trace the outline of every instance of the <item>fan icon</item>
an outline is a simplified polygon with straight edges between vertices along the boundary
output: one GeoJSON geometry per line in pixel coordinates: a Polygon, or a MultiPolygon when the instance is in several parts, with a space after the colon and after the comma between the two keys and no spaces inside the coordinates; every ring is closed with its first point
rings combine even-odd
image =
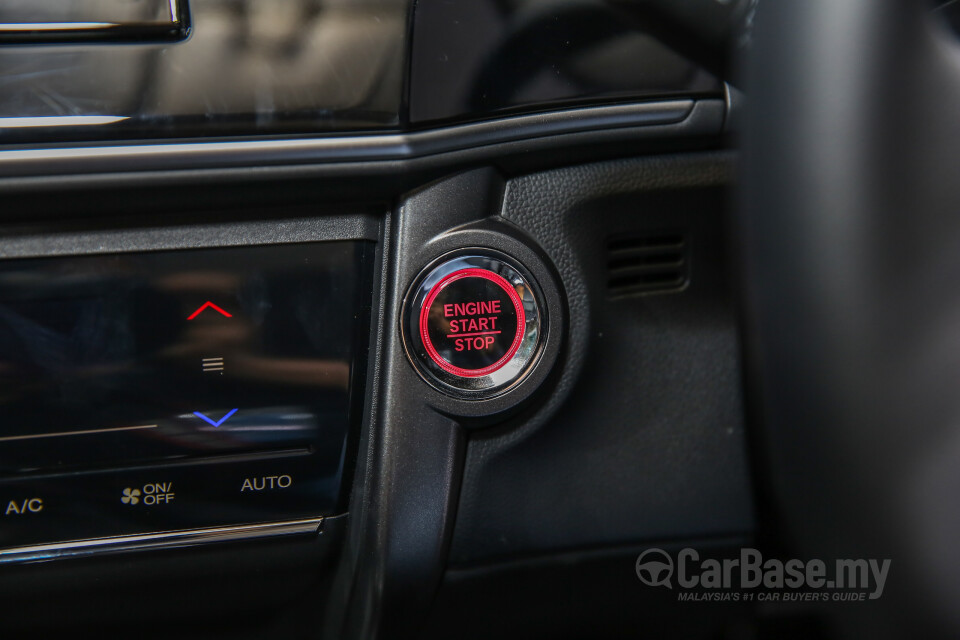
{"type": "Polygon", "coordinates": [[[125,488],[123,491],[123,496],[121,499],[122,503],[134,505],[138,504],[140,500],[139,497],[141,493],[139,489],[125,488]]]}

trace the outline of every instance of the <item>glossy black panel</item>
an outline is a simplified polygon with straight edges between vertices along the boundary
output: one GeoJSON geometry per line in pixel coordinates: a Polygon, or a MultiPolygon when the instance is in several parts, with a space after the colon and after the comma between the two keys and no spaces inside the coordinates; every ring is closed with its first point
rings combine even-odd
{"type": "Polygon", "coordinates": [[[0,143],[269,134],[307,134],[404,128],[427,122],[471,120],[513,111],[533,111],[562,105],[673,96],[719,96],[723,89],[718,80],[662,42],[663,26],[601,0],[420,0],[411,11],[412,0],[192,0],[181,24],[163,23],[159,1],[143,4],[141,10],[115,0],[83,0],[67,5],[49,0],[32,4],[19,1],[0,6],[0,23],[76,23],[83,20],[102,21],[107,26],[81,32],[74,29],[15,31],[6,35],[20,43],[0,45],[0,143]],[[74,41],[68,45],[22,44],[28,38],[45,42],[74,41]],[[83,38],[120,40],[122,44],[76,41],[83,38]],[[189,17],[190,37],[182,42],[155,43],[184,37],[189,17]]]}
{"type": "MultiPolygon", "coordinates": [[[[403,83],[408,0],[191,0],[192,32],[188,41],[168,44],[79,44],[68,46],[0,45],[0,142],[175,136],[198,136],[290,132],[305,133],[386,128],[398,125],[403,83]]],[[[16,6],[0,6],[0,22],[24,21],[16,6]]],[[[54,11],[43,23],[66,19],[54,11]]]]}
{"type": "Polygon", "coordinates": [[[6,261],[0,264],[0,475],[0,545],[80,537],[332,514],[339,496],[347,438],[358,415],[352,408],[362,384],[359,374],[368,337],[370,243],[347,241],[300,245],[6,261]],[[139,524],[131,529],[123,525],[129,515],[139,524]],[[95,512],[99,518],[82,518],[84,512],[95,512]]]}
{"type": "Polygon", "coordinates": [[[410,79],[410,123],[443,120],[477,118],[507,110],[528,110],[559,104],[678,95],[719,95],[723,89],[719,81],[662,43],[655,35],[656,27],[601,0],[472,0],[464,3],[445,0],[420,0],[416,5],[410,79]]]}
{"type": "Polygon", "coordinates": [[[7,261],[0,266],[0,474],[65,469],[255,450],[329,445],[336,463],[348,423],[350,373],[355,349],[356,315],[362,305],[359,282],[361,245],[352,241],[312,245],[7,261]]]}

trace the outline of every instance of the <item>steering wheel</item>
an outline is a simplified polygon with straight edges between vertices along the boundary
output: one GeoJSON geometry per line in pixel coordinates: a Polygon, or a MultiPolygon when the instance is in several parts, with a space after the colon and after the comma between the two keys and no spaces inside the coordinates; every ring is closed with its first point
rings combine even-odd
{"type": "Polygon", "coordinates": [[[960,629],[960,197],[960,43],[924,2],[900,0],[776,0],[759,4],[745,77],[749,104],[743,150],[743,189],[739,220],[752,399],[781,528],[797,552],[812,558],[887,558],[892,561],[885,592],[873,602],[827,606],[841,637],[958,637],[960,629]]]}

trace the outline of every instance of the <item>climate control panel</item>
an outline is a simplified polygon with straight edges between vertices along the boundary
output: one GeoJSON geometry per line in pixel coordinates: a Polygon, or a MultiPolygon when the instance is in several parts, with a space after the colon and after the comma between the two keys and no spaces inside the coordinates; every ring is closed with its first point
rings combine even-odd
{"type": "Polygon", "coordinates": [[[103,547],[133,536],[143,541],[169,537],[172,533],[276,523],[307,522],[345,512],[350,456],[361,420],[372,294],[373,241],[344,240],[261,246],[0,260],[0,560],[21,557],[23,548],[40,545],[56,556],[58,545],[103,547]]]}

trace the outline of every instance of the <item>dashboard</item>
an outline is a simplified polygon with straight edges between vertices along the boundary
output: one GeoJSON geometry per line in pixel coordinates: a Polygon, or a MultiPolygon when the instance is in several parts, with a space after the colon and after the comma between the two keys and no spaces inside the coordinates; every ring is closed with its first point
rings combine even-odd
{"type": "MultiPolygon", "coordinates": [[[[672,549],[695,543],[705,556],[722,558],[761,536],[743,389],[741,330],[728,226],[740,92],[721,78],[722,60],[695,46],[670,12],[599,0],[169,0],[79,0],[75,2],[7,2],[0,11],[0,612],[0,635],[12,638],[83,632],[151,638],[519,638],[679,636],[713,638],[756,623],[753,606],[692,608],[637,581],[637,555],[652,544],[672,549]]],[[[754,4],[733,2],[724,19],[740,27],[754,4]]]]}

